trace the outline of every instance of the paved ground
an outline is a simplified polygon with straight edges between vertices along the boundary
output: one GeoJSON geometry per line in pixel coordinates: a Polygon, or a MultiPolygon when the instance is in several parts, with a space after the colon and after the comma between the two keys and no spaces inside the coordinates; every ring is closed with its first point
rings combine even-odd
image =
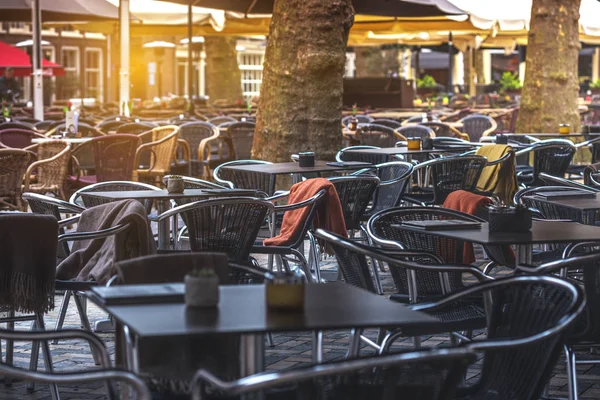
{"type": "MultiPolygon", "coordinates": [[[[275,346],[266,350],[266,363],[269,369],[283,369],[297,367],[309,363],[311,358],[311,339],[309,333],[287,333],[273,336],[275,346]]],[[[62,371],[88,370],[95,368],[89,348],[85,343],[77,341],[65,341],[51,347],[55,370],[62,371]]],[[[600,366],[585,365],[578,368],[580,375],[579,386],[582,399],[600,399],[600,366]]],[[[32,393],[28,393],[25,382],[14,382],[11,388],[0,383],[0,399],[46,400],[51,398],[46,386],[38,385],[32,393]]],[[[101,383],[87,385],[69,385],[60,387],[62,400],[89,399],[105,399],[104,388],[101,383]]],[[[348,331],[343,331],[327,332],[324,341],[324,356],[326,360],[335,360],[344,356],[348,342],[348,331]]],[[[562,358],[551,380],[550,395],[555,396],[566,397],[566,375],[562,358]]],[[[18,366],[24,367],[28,365],[31,346],[27,343],[16,343],[15,362],[18,366]]],[[[73,303],[66,320],[65,327],[77,328],[80,323],[73,303]]],[[[448,343],[448,336],[424,338],[423,346],[435,346],[448,343]]],[[[103,313],[92,304],[88,304],[89,318],[93,321],[104,317],[103,313]]],[[[383,273],[384,290],[388,294],[393,291],[393,283],[389,274],[383,273]]],[[[113,355],[114,336],[110,334],[101,334],[102,339],[107,343],[111,355],[113,355]]],[[[45,316],[48,328],[54,327],[57,309],[45,316]]],[[[479,373],[477,364],[468,373],[468,379],[476,379],[479,373]]],[[[411,347],[411,341],[405,340],[398,344],[403,347],[411,347]]],[[[373,331],[366,334],[374,339],[377,332],[373,331]]],[[[60,303],[59,297],[57,297],[57,308],[60,303]]],[[[40,369],[43,369],[43,364],[40,360],[40,369]]],[[[21,324],[22,329],[28,326],[21,324]]]]}

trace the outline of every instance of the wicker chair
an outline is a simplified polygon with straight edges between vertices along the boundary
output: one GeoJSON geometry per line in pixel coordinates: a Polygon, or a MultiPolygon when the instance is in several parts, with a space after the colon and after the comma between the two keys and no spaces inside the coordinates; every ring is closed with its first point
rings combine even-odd
{"type": "Polygon", "coordinates": [[[206,370],[199,370],[193,379],[193,400],[210,399],[258,398],[266,391],[266,398],[274,398],[304,400],[315,399],[344,399],[348,400],[369,399],[377,400],[405,398],[427,400],[451,400],[468,366],[476,357],[471,353],[462,349],[432,349],[375,357],[365,357],[357,360],[339,361],[285,371],[269,372],[261,373],[230,382],[225,382],[206,370]]]}
{"type": "Polygon", "coordinates": [[[576,150],[575,146],[571,141],[559,139],[557,140],[550,140],[538,142],[528,148],[520,150],[516,152],[516,157],[533,154],[533,159],[532,166],[517,166],[517,178],[519,183],[525,186],[543,186],[544,182],[540,177],[541,173],[557,176],[563,176],[571,163],[576,150]]]}
{"type": "Polygon", "coordinates": [[[422,139],[429,138],[433,138],[436,136],[435,132],[431,129],[425,126],[419,125],[407,125],[395,130],[396,133],[406,138],[417,137],[422,139]]]}
{"type": "MultiPolygon", "coordinates": [[[[492,300],[487,303],[487,335],[485,339],[475,340],[464,347],[470,350],[483,353],[483,362],[480,375],[476,382],[460,388],[456,394],[456,398],[465,399],[478,399],[487,398],[492,392],[495,398],[532,400],[539,399],[552,374],[568,335],[584,308],[584,293],[578,286],[564,280],[552,277],[519,276],[499,279],[473,286],[436,302],[411,306],[412,309],[434,315],[456,307],[463,301],[476,297],[492,300]]],[[[387,347],[391,341],[387,341],[383,347],[387,347]]]]}
{"type": "Polygon", "coordinates": [[[496,121],[489,117],[484,115],[472,114],[462,119],[463,127],[462,131],[467,134],[472,142],[476,142],[480,141],[482,137],[487,136],[494,132],[497,127],[496,121]]]}
{"type": "Polygon", "coordinates": [[[269,201],[243,197],[223,198],[200,201],[179,206],[160,214],[157,218],[158,223],[181,213],[185,218],[192,252],[203,251],[226,253],[230,262],[243,265],[256,265],[255,261],[250,257],[250,253],[257,237],[260,229],[267,216],[273,212],[273,204],[269,201]]]}
{"type": "Polygon", "coordinates": [[[344,117],[341,121],[342,125],[347,127],[350,123],[351,119],[355,117],[360,124],[368,124],[373,122],[374,120],[373,118],[367,115],[362,114],[358,114],[359,115],[352,116],[348,116],[344,117]]]}
{"type": "Polygon", "coordinates": [[[367,162],[373,164],[379,164],[384,163],[388,161],[388,156],[386,155],[372,153],[362,152],[347,152],[350,150],[373,149],[379,149],[379,147],[371,146],[360,146],[352,146],[341,149],[336,155],[336,161],[340,162],[351,161],[367,162]]]}
{"type": "Polygon", "coordinates": [[[171,125],[153,129],[150,131],[140,135],[141,138],[146,137],[152,138],[149,143],[142,144],[136,151],[134,164],[138,169],[134,170],[133,175],[133,180],[145,180],[159,182],[163,176],[169,174],[172,162],[174,161],[176,149],[178,144],[179,127],[171,125]],[[151,153],[149,168],[139,168],[139,162],[141,154],[146,151],[150,151],[151,153]]]}
{"type": "Polygon", "coordinates": [[[123,181],[130,180],[133,174],[135,153],[141,142],[139,136],[128,134],[115,134],[107,136],[95,138],[77,147],[72,153],[77,165],[77,174],[69,177],[70,186],[77,189],[84,186],[100,182],[111,181],[123,181]],[[91,148],[94,155],[94,175],[81,175],[82,167],[79,165],[78,156],[86,147],[91,148]]]}
{"type": "Polygon", "coordinates": [[[380,147],[394,147],[397,141],[402,140],[406,140],[406,138],[392,129],[386,126],[371,123],[369,124],[363,124],[359,126],[356,136],[360,142],[361,145],[380,147]]]}
{"type": "MultiPolygon", "coordinates": [[[[559,220],[568,220],[589,225],[595,225],[596,219],[596,214],[595,210],[587,212],[555,203],[551,203],[537,200],[535,195],[540,193],[549,192],[557,192],[562,191],[569,192],[578,191],[587,192],[583,189],[579,189],[563,186],[541,186],[522,189],[515,194],[514,199],[515,204],[521,204],[533,211],[535,215],[544,219],[559,220]]],[[[589,193],[596,193],[590,190],[589,193]]]]}
{"type": "Polygon", "coordinates": [[[234,160],[243,160],[250,159],[252,156],[251,151],[253,143],[255,124],[250,122],[236,122],[227,126],[227,131],[226,136],[224,139],[229,148],[229,157],[234,160]]]}
{"type": "Polygon", "coordinates": [[[487,163],[487,158],[479,156],[456,156],[432,160],[421,163],[415,166],[413,173],[416,182],[425,182],[430,179],[431,187],[422,187],[420,191],[416,190],[405,196],[404,200],[421,205],[441,205],[449,194],[456,190],[475,191],[477,183],[482,172],[487,163]]]}
{"type": "Polygon", "coordinates": [[[275,192],[275,176],[270,174],[265,174],[228,168],[228,166],[236,166],[258,164],[271,164],[270,162],[257,160],[235,160],[219,165],[213,172],[213,177],[216,182],[220,184],[231,188],[254,189],[262,191],[268,195],[273,195],[275,192]]]}
{"type": "Polygon", "coordinates": [[[58,196],[62,199],[66,199],[65,184],[67,180],[68,166],[70,159],[70,145],[61,140],[52,140],[32,146],[31,150],[37,150],[37,156],[38,160],[30,165],[25,173],[23,188],[23,192],[30,192],[43,194],[52,193],[58,196]],[[32,178],[34,171],[36,174],[32,183],[32,178]]]}
{"type": "Polygon", "coordinates": [[[180,130],[180,138],[186,141],[190,148],[191,158],[189,175],[196,177],[207,177],[211,176],[211,170],[219,163],[223,161],[218,155],[220,141],[218,128],[213,124],[206,122],[188,122],[179,126],[180,130]]]}
{"type": "Polygon", "coordinates": [[[413,165],[406,162],[386,162],[388,163],[377,164],[370,168],[366,168],[355,172],[351,175],[356,175],[373,174],[373,168],[375,168],[376,175],[381,180],[375,195],[373,203],[370,208],[366,211],[362,218],[363,221],[367,221],[371,216],[380,211],[399,206],[410,179],[413,169],[413,165]]]}
{"type": "Polygon", "coordinates": [[[421,122],[420,125],[425,126],[431,129],[435,132],[435,137],[442,137],[457,138],[469,141],[470,139],[469,135],[461,132],[455,128],[443,122],[433,121],[421,122]]]}
{"type": "Polygon", "coordinates": [[[30,155],[27,151],[19,149],[0,149],[0,206],[12,209],[21,210],[23,206],[21,197],[23,177],[29,163],[30,155]]]}
{"type": "Polygon", "coordinates": [[[8,128],[10,129],[0,130],[0,147],[5,148],[9,148],[24,149],[32,145],[32,138],[46,138],[44,136],[31,130],[18,129],[12,128],[8,128]]]}
{"type": "Polygon", "coordinates": [[[361,222],[366,211],[380,183],[380,179],[375,176],[369,176],[359,175],[357,176],[336,177],[328,178],[334,185],[338,194],[341,203],[347,230],[363,230],[361,222]]]}
{"type": "Polygon", "coordinates": [[[116,130],[116,134],[133,134],[138,135],[149,131],[158,126],[154,123],[148,122],[132,122],[130,123],[126,123],[118,126],[116,130]]]}
{"type": "Polygon", "coordinates": [[[394,129],[400,128],[402,126],[401,123],[395,120],[389,119],[375,119],[372,121],[374,124],[386,126],[391,128],[394,129]]]}
{"type": "Polygon", "coordinates": [[[206,122],[208,122],[216,126],[228,122],[238,122],[238,120],[232,117],[226,116],[219,116],[211,118],[206,122]]]}

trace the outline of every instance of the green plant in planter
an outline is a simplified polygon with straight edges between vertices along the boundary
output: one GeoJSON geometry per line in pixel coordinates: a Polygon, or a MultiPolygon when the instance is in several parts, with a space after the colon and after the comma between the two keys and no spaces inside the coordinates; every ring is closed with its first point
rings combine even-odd
{"type": "Polygon", "coordinates": [[[516,73],[504,72],[500,80],[501,89],[503,92],[510,91],[515,91],[521,89],[522,85],[516,73]]]}
{"type": "Polygon", "coordinates": [[[182,176],[178,175],[169,175],[168,174],[167,179],[182,179],[182,176]]]}
{"type": "Polygon", "coordinates": [[[596,89],[600,89],[600,79],[599,79],[595,81],[590,84],[590,88],[596,89]]]}
{"type": "Polygon", "coordinates": [[[213,268],[203,268],[195,267],[192,271],[188,272],[188,275],[193,277],[200,278],[211,278],[215,276],[216,276],[216,274],[213,268]]]}
{"type": "Polygon", "coordinates": [[[423,78],[417,79],[417,88],[420,89],[430,89],[434,90],[437,88],[437,84],[435,80],[432,76],[427,74],[423,78]]]}

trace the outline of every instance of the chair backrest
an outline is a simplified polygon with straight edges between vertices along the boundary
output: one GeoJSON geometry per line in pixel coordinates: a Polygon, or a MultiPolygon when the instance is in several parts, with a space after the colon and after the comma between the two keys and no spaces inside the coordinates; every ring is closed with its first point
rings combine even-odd
{"type": "Polygon", "coordinates": [[[40,168],[37,169],[37,180],[38,184],[50,186],[55,185],[59,187],[62,187],[67,178],[68,167],[70,159],[70,145],[63,141],[59,140],[50,140],[37,144],[37,155],[38,161],[45,160],[55,157],[57,157],[48,163],[43,164],[40,168]]]}
{"type": "Polygon", "coordinates": [[[341,162],[347,161],[351,161],[368,162],[372,164],[379,164],[384,163],[389,160],[387,155],[364,152],[349,152],[349,150],[358,150],[379,149],[379,147],[371,146],[366,146],[360,145],[358,146],[352,146],[341,149],[336,155],[336,161],[341,162]]]}
{"type": "Polygon", "coordinates": [[[35,127],[31,124],[24,122],[14,121],[10,121],[12,122],[6,122],[0,123],[0,130],[11,129],[32,130],[33,132],[34,128],[35,127]]]}
{"type": "MultiPolygon", "coordinates": [[[[144,135],[151,137],[151,142],[159,142],[151,146],[150,164],[152,167],[152,171],[162,172],[162,173],[167,174],[170,169],[172,160],[174,159],[179,132],[179,127],[172,125],[168,125],[162,127],[154,128],[144,135]]],[[[139,147],[136,156],[141,156],[146,150],[139,147]]]]}
{"type": "Polygon", "coordinates": [[[356,135],[359,140],[361,145],[364,145],[380,147],[394,147],[396,143],[400,138],[393,129],[386,126],[370,123],[360,125],[356,135]]]}
{"type": "Polygon", "coordinates": [[[528,184],[532,186],[542,186],[543,182],[539,177],[539,173],[544,173],[557,176],[563,176],[572,161],[577,149],[571,141],[565,140],[550,140],[534,144],[532,149],[533,155],[533,172],[532,179],[528,184]]]}
{"type": "Polygon", "coordinates": [[[179,125],[180,131],[180,138],[185,140],[189,144],[191,152],[191,159],[195,161],[199,160],[199,156],[198,152],[200,143],[202,140],[212,136],[219,135],[219,131],[217,127],[211,123],[198,121],[199,122],[189,122],[179,125]]]}
{"type": "Polygon", "coordinates": [[[274,209],[271,202],[254,198],[239,197],[235,198],[223,198],[200,201],[173,208],[170,212],[183,214],[188,230],[191,250],[204,252],[209,251],[227,254],[229,261],[248,266],[250,253],[260,229],[264,222],[267,215],[274,209]]]}
{"type": "Polygon", "coordinates": [[[49,130],[51,128],[50,127],[54,121],[48,120],[44,120],[46,121],[41,121],[35,124],[34,125],[35,130],[36,130],[39,132],[45,132],[49,130]]]}
{"type": "Polygon", "coordinates": [[[216,126],[217,126],[223,123],[230,122],[238,122],[238,120],[232,117],[226,116],[220,116],[212,118],[211,118],[207,121],[210,123],[216,126]]]}
{"type": "Polygon", "coordinates": [[[450,193],[457,190],[463,190],[473,192],[476,188],[477,183],[482,172],[487,163],[487,158],[480,156],[455,156],[432,160],[421,164],[418,169],[424,169],[431,175],[431,182],[434,193],[434,204],[441,205],[450,193]]]}
{"type": "Polygon", "coordinates": [[[344,117],[341,121],[343,126],[348,126],[352,118],[355,117],[358,121],[358,123],[368,124],[374,121],[373,118],[367,115],[362,114],[358,114],[354,116],[352,116],[352,115],[344,117]]]}
{"type": "Polygon", "coordinates": [[[233,149],[232,148],[236,160],[241,160],[250,159],[252,156],[251,152],[252,148],[255,128],[255,124],[251,122],[237,122],[227,126],[227,137],[231,142],[233,149]]]}
{"type": "Polygon", "coordinates": [[[40,120],[34,118],[28,117],[16,117],[12,119],[14,120],[12,121],[29,124],[33,126],[35,126],[35,124],[41,122],[40,120]]]}
{"type": "MultiPolygon", "coordinates": [[[[380,180],[380,182],[375,197],[375,202],[368,211],[369,214],[373,214],[379,211],[399,206],[410,179],[414,167],[411,163],[397,161],[399,162],[390,162],[374,165],[376,169],[376,173],[380,180]]],[[[367,173],[372,174],[373,169],[369,168],[357,172],[353,175],[363,174],[367,173]]]]}
{"type": "Polygon", "coordinates": [[[374,124],[386,126],[391,128],[394,129],[400,128],[402,126],[401,123],[395,120],[389,119],[375,119],[372,121],[374,124]]]}
{"type": "Polygon", "coordinates": [[[362,218],[366,211],[369,204],[373,199],[373,196],[379,185],[380,179],[374,176],[357,176],[335,177],[328,179],[333,183],[338,194],[344,215],[347,230],[359,229],[362,218]]]}
{"type": "Polygon", "coordinates": [[[552,203],[538,200],[535,195],[540,193],[549,192],[558,192],[562,191],[569,192],[577,191],[578,189],[562,186],[541,186],[522,189],[517,192],[514,197],[515,204],[522,204],[531,210],[541,218],[554,220],[556,219],[569,220],[585,224],[594,225],[596,218],[595,213],[588,213],[578,209],[564,206],[556,203],[552,203]]]}
{"type": "Polygon", "coordinates": [[[130,122],[132,123],[127,123],[120,125],[116,127],[116,133],[136,134],[137,135],[151,130],[156,127],[156,124],[145,122],[130,122]]]}
{"type": "Polygon", "coordinates": [[[140,138],[136,135],[128,134],[116,134],[92,139],[91,144],[93,148],[95,163],[95,174],[98,182],[113,181],[124,181],[132,179],[132,175],[135,168],[134,164],[136,151],[141,142],[140,138]]]}
{"type": "MultiPolygon", "coordinates": [[[[78,133],[80,133],[82,137],[92,137],[105,136],[106,132],[101,131],[94,127],[90,125],[83,123],[78,123],[77,128],[78,126],[78,133]]],[[[67,130],[66,123],[61,124],[56,126],[52,129],[52,133],[59,134],[67,130]]],[[[51,134],[48,131],[47,135],[51,134]]]]}
{"type": "Polygon", "coordinates": [[[436,137],[447,137],[451,138],[456,137],[455,134],[449,125],[445,123],[436,121],[427,121],[425,122],[421,122],[420,125],[425,126],[429,128],[434,131],[436,137]]]}
{"type": "Polygon", "coordinates": [[[121,120],[110,120],[102,122],[96,128],[105,133],[110,133],[110,132],[115,130],[119,127],[128,123],[128,122],[129,121],[120,119],[121,120]]]}
{"type": "Polygon", "coordinates": [[[349,400],[368,399],[379,400],[392,399],[448,400],[453,398],[469,364],[476,358],[473,353],[461,348],[449,349],[438,348],[398,354],[372,357],[364,357],[354,360],[339,361],[283,371],[270,371],[247,377],[231,382],[224,382],[206,369],[198,371],[192,381],[193,400],[208,398],[208,393],[222,393],[228,398],[256,398],[252,394],[271,390],[281,398],[301,400],[320,399],[345,399],[349,400]]]}
{"type": "Polygon", "coordinates": [[[213,170],[213,178],[219,183],[233,188],[248,189],[254,189],[259,190],[271,195],[275,192],[275,179],[274,175],[242,170],[226,168],[230,166],[239,166],[257,164],[271,164],[270,162],[258,160],[237,160],[221,164],[213,170]]]}
{"type": "Polygon", "coordinates": [[[406,138],[417,137],[423,139],[428,138],[432,138],[436,136],[434,131],[428,127],[420,125],[407,125],[395,130],[395,131],[406,138]]]}
{"type": "Polygon", "coordinates": [[[30,155],[28,151],[17,149],[0,149],[0,205],[10,204],[14,208],[21,208],[21,196],[23,177],[28,165],[30,159],[30,155]],[[3,201],[4,198],[8,203],[3,201]]]}
{"type": "MultiPolygon", "coordinates": [[[[105,199],[88,196],[84,196],[83,193],[97,191],[101,192],[112,191],[126,191],[149,190],[162,190],[155,186],[140,182],[128,181],[107,181],[99,183],[92,184],[78,190],[70,197],[69,202],[80,207],[88,208],[111,202],[111,199],[105,199]]],[[[153,201],[145,201],[144,204],[149,215],[151,212],[153,201]]]]}
{"type": "Polygon", "coordinates": [[[0,309],[18,312],[43,314],[54,308],[54,289],[58,236],[58,224],[56,219],[49,216],[24,213],[5,213],[0,216],[0,260],[0,309]]]}
{"type": "Polygon", "coordinates": [[[462,119],[463,127],[462,131],[468,134],[471,141],[475,142],[480,141],[481,137],[490,133],[494,130],[497,124],[491,117],[483,115],[477,114],[472,114],[462,119]]]}
{"type": "Polygon", "coordinates": [[[428,310],[453,309],[461,300],[478,296],[491,299],[488,309],[488,326],[486,339],[473,341],[465,347],[484,354],[480,378],[475,383],[461,389],[461,395],[471,398],[485,398],[492,392],[496,398],[529,399],[539,399],[548,381],[562,352],[566,336],[583,309],[584,297],[582,290],[576,285],[554,277],[519,276],[500,279],[473,286],[460,293],[440,301],[437,307],[428,310]]]}
{"type": "Polygon", "coordinates": [[[31,145],[34,137],[40,138],[44,138],[44,136],[35,132],[31,130],[20,129],[12,128],[7,128],[9,129],[0,130],[0,143],[12,148],[22,149],[31,145]]]}

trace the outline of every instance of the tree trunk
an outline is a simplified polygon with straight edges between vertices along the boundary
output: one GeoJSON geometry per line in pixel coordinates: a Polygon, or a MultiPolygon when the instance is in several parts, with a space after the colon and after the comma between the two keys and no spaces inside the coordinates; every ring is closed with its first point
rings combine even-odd
{"type": "Polygon", "coordinates": [[[238,66],[236,44],[237,40],[235,37],[219,36],[205,36],[206,68],[206,75],[207,93],[212,104],[218,100],[229,104],[233,104],[242,101],[241,74],[238,66]]]}
{"type": "Polygon", "coordinates": [[[342,144],[341,119],[345,52],[349,30],[353,23],[354,13],[350,0],[275,0],[266,52],[253,148],[253,157],[271,161],[290,161],[290,154],[305,151],[315,151],[318,159],[332,159],[342,144]]]}
{"type": "Polygon", "coordinates": [[[516,132],[527,133],[556,133],[560,123],[570,123],[572,132],[580,132],[580,119],[578,111],[578,54],[579,50],[578,27],[580,0],[533,0],[526,58],[526,71],[516,132]]]}
{"type": "Polygon", "coordinates": [[[385,74],[384,57],[381,50],[376,47],[355,47],[355,69],[356,67],[355,76],[358,77],[383,77],[385,74]]]}

